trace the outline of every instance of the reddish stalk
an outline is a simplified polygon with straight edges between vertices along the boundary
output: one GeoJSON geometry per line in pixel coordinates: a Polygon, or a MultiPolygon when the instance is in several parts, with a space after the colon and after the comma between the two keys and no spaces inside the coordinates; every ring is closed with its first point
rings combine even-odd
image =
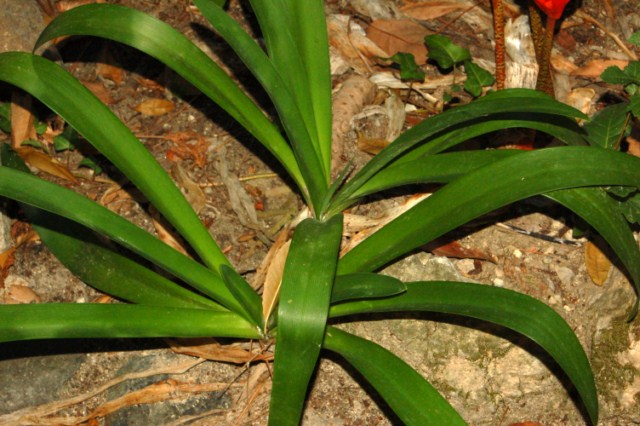
{"type": "Polygon", "coordinates": [[[492,0],[495,47],[496,80],[496,86],[497,90],[504,89],[506,77],[505,54],[505,44],[504,21],[504,9],[502,0],[492,0]]]}
{"type": "Polygon", "coordinates": [[[554,88],[551,70],[551,56],[556,20],[552,16],[547,16],[545,32],[543,34],[540,52],[538,59],[539,63],[539,71],[537,80],[536,89],[544,92],[555,98],[554,88]]]}

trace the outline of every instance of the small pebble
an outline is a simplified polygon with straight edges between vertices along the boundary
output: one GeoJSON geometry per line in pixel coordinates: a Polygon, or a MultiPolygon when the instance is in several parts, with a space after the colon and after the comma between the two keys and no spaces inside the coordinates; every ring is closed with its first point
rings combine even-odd
{"type": "Polygon", "coordinates": [[[39,303],[41,300],[40,296],[30,288],[26,286],[20,285],[11,285],[6,291],[4,299],[5,304],[22,304],[39,303]]]}
{"type": "Polygon", "coordinates": [[[515,249],[513,253],[513,254],[516,258],[520,258],[522,257],[522,253],[519,249],[515,249]]]}
{"type": "Polygon", "coordinates": [[[495,287],[503,287],[504,285],[504,280],[500,278],[494,278],[492,282],[495,287]]]}

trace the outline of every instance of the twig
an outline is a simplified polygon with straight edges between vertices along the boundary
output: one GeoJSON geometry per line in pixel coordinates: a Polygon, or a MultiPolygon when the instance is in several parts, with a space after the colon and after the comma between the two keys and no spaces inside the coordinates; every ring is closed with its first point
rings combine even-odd
{"type": "Polygon", "coordinates": [[[579,9],[574,15],[596,26],[602,30],[607,36],[611,37],[614,41],[629,58],[634,61],[638,61],[638,56],[628,48],[625,44],[617,35],[612,32],[605,26],[597,20],[589,15],[585,12],[579,9]]]}

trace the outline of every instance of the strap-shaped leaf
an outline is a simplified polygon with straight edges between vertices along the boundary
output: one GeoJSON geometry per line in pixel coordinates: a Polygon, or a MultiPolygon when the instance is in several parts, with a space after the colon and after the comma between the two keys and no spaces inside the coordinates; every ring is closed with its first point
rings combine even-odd
{"type": "MultiPolygon", "coordinates": [[[[308,193],[304,194],[312,206],[318,206],[320,198],[314,198],[325,191],[327,178],[319,161],[319,153],[314,147],[311,137],[310,129],[305,126],[305,120],[311,120],[310,111],[305,114],[302,109],[301,100],[296,98],[295,94],[287,83],[289,79],[289,71],[284,72],[277,68],[272,60],[266,55],[262,49],[225,11],[206,0],[195,0],[196,4],[204,16],[218,33],[223,37],[266,90],[278,112],[284,128],[289,136],[303,176],[309,188],[308,193]]],[[[303,96],[299,89],[298,97],[303,96]]],[[[307,187],[302,185],[303,190],[307,187]]]]}
{"type": "MultiPolygon", "coordinates": [[[[122,254],[109,242],[101,239],[89,229],[69,220],[25,204],[20,204],[21,208],[48,249],[75,275],[86,283],[101,291],[129,302],[163,306],[191,308],[207,308],[217,310],[226,310],[218,304],[178,285],[136,262],[130,259],[131,253],[127,256],[122,254]]],[[[2,165],[26,172],[30,170],[6,143],[0,149],[0,159],[2,165]]]]}
{"type": "Polygon", "coordinates": [[[345,275],[337,276],[333,285],[331,297],[331,304],[352,300],[389,297],[399,294],[405,291],[406,287],[403,282],[393,277],[381,274],[365,273],[354,273],[345,275]]]}
{"type": "Polygon", "coordinates": [[[342,232],[343,215],[338,215],[326,222],[321,222],[314,219],[306,219],[297,226],[291,244],[282,279],[278,312],[277,342],[275,349],[273,384],[271,399],[269,424],[276,426],[297,425],[301,417],[308,385],[319,356],[325,329],[342,232]]]}
{"type": "Polygon", "coordinates": [[[262,301],[260,297],[247,281],[233,268],[223,265],[221,268],[222,277],[229,290],[235,297],[243,309],[242,313],[245,318],[256,326],[260,330],[264,330],[262,315],[262,301]]]}
{"type": "Polygon", "coordinates": [[[460,315],[486,321],[506,327],[527,337],[538,344],[549,353],[571,380],[578,391],[593,424],[597,424],[598,414],[598,399],[593,375],[588,359],[572,329],[558,314],[545,304],[529,296],[509,290],[479,284],[456,282],[416,282],[407,284],[407,291],[399,296],[383,299],[350,302],[333,306],[330,314],[332,318],[348,315],[378,312],[394,312],[413,311],[436,312],[460,315]]]}
{"type": "Polygon", "coordinates": [[[74,221],[104,235],[181,279],[191,286],[236,312],[241,312],[238,302],[228,290],[219,276],[194,260],[189,258],[118,215],[77,193],[26,173],[14,170],[7,167],[0,167],[0,195],[13,199],[74,221]]]}
{"type": "Polygon", "coordinates": [[[139,305],[117,304],[86,304],[49,303],[25,305],[0,305],[0,342],[40,339],[81,338],[182,337],[207,337],[212,336],[256,339],[260,337],[255,327],[239,315],[229,312],[220,312],[202,309],[192,309],[139,305]]]}
{"type": "MultiPolygon", "coordinates": [[[[346,200],[350,199],[355,191],[381,170],[402,155],[408,152],[422,142],[431,138],[445,137],[445,133],[457,130],[462,131],[458,135],[459,141],[468,140],[464,136],[467,127],[493,119],[509,119],[508,114],[521,114],[521,119],[528,119],[536,114],[541,114],[549,119],[553,116],[569,118],[577,117],[586,118],[583,114],[573,108],[558,102],[543,93],[526,89],[507,89],[490,94],[466,105],[448,110],[441,114],[424,120],[420,123],[402,134],[378,154],[366,165],[344,186],[335,200],[334,205],[343,206],[346,200]]],[[[420,154],[429,153],[435,153],[446,148],[448,143],[446,139],[438,139],[441,141],[435,151],[428,147],[420,154]]]]}
{"type": "Polygon", "coordinates": [[[187,240],[205,263],[217,270],[220,264],[228,263],[226,258],[199,219],[176,185],[148,151],[119,119],[85,87],[59,66],[43,58],[22,52],[0,53],[0,81],[4,81],[21,88],[37,98],[58,114],[89,141],[131,180],[147,198],[187,240]]]}
{"type": "Polygon", "coordinates": [[[556,190],[576,187],[606,185],[640,186],[640,159],[622,153],[590,147],[559,147],[532,151],[501,160],[475,170],[453,181],[382,228],[345,255],[340,261],[338,269],[340,274],[373,270],[409,251],[436,238],[481,215],[513,202],[531,196],[556,190]]]}
{"type": "MultiPolygon", "coordinates": [[[[601,188],[577,188],[570,190],[555,191],[545,195],[568,208],[578,215],[596,230],[608,243],[625,266],[636,289],[636,294],[640,296],[640,251],[629,225],[624,216],[618,209],[614,200],[601,188]]],[[[631,319],[636,315],[638,308],[638,297],[631,313],[631,319]]]]}
{"type": "Polygon", "coordinates": [[[165,23],[139,11],[115,5],[99,4],[91,4],[72,9],[58,16],[39,36],[36,47],[57,37],[68,35],[90,35],[120,42],[140,50],[167,65],[200,90],[234,118],[272,153],[289,172],[300,186],[305,188],[290,148],[276,127],[226,73],[201,50],[183,35],[165,23]]]}
{"type": "Polygon", "coordinates": [[[328,327],[324,341],[325,348],[339,354],[361,373],[364,377],[376,390],[406,425],[418,426],[433,425],[445,425],[449,426],[466,425],[466,423],[447,401],[415,370],[395,355],[382,347],[370,341],[348,333],[334,327],[328,327]]]}

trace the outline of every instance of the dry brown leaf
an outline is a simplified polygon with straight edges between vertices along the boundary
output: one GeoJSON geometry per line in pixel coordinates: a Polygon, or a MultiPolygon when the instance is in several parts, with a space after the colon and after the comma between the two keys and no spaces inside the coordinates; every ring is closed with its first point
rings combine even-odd
{"type": "Polygon", "coordinates": [[[183,245],[173,233],[167,229],[167,227],[163,224],[161,219],[157,211],[152,210],[151,214],[152,223],[158,235],[158,238],[166,244],[185,255],[185,256],[189,256],[188,252],[183,245]]]}
{"type": "Polygon", "coordinates": [[[596,97],[596,93],[594,89],[590,88],[575,88],[568,93],[563,102],[579,110],[588,116],[591,111],[594,104],[594,100],[596,97]]]}
{"type": "Polygon", "coordinates": [[[383,149],[391,143],[387,140],[382,138],[368,138],[359,133],[357,140],[357,145],[358,149],[369,154],[374,155],[378,154],[383,149]]]}
{"type": "Polygon", "coordinates": [[[367,37],[375,43],[390,56],[399,52],[410,53],[414,55],[416,63],[419,65],[425,64],[427,59],[427,50],[424,41],[424,37],[429,34],[429,30],[410,20],[406,19],[380,19],[372,22],[367,30],[367,37]]]}
{"type": "Polygon", "coordinates": [[[211,338],[203,338],[199,339],[168,339],[171,349],[176,353],[189,355],[214,361],[227,362],[238,364],[245,364],[249,362],[265,360],[271,360],[273,357],[273,353],[253,353],[235,345],[222,345],[211,338]]]}
{"type": "Polygon", "coordinates": [[[584,66],[576,69],[571,72],[570,75],[588,78],[595,78],[599,79],[600,76],[605,69],[612,66],[616,66],[623,69],[628,65],[628,61],[622,60],[607,59],[605,60],[593,60],[589,62],[584,66]]]}
{"type": "Polygon", "coordinates": [[[98,82],[80,81],[90,91],[103,103],[107,105],[111,105],[115,103],[115,99],[111,95],[109,91],[104,87],[102,83],[98,82]]]}
{"type": "Polygon", "coordinates": [[[29,287],[22,285],[11,285],[7,290],[5,294],[4,301],[5,304],[24,304],[39,303],[41,300],[40,296],[33,290],[29,287]]]}
{"type": "Polygon", "coordinates": [[[585,261],[588,274],[594,283],[599,286],[603,285],[607,278],[612,265],[610,261],[607,257],[598,247],[598,246],[590,241],[588,241],[585,246],[585,261]]]}
{"type": "Polygon", "coordinates": [[[200,213],[206,204],[206,196],[202,188],[193,181],[179,164],[174,163],[171,168],[172,175],[178,184],[186,198],[196,213],[200,213]]]}
{"type": "Polygon", "coordinates": [[[114,65],[116,62],[115,60],[106,47],[102,52],[101,57],[101,61],[97,63],[96,68],[96,74],[104,78],[113,81],[117,87],[122,83],[123,77],[123,71],[121,67],[114,65]]]}
{"type": "Polygon", "coordinates": [[[384,57],[388,54],[367,37],[364,31],[350,16],[344,15],[330,15],[327,20],[327,24],[329,36],[329,43],[339,54],[341,58],[357,71],[364,74],[370,73],[371,69],[369,63],[369,58],[384,57]]]}
{"type": "Polygon", "coordinates": [[[632,155],[638,157],[640,157],[640,141],[639,141],[631,136],[628,136],[627,139],[628,146],[628,150],[627,152],[632,155]]]}
{"type": "Polygon", "coordinates": [[[175,108],[175,103],[171,101],[166,99],[157,98],[153,98],[144,101],[134,107],[134,110],[142,114],[150,116],[158,116],[166,114],[174,110],[175,108]]]}
{"type": "Polygon", "coordinates": [[[496,263],[496,259],[488,253],[480,249],[463,247],[457,240],[442,244],[436,240],[434,244],[429,244],[425,249],[438,256],[461,259],[473,259],[489,261],[489,262],[496,263]]]}
{"type": "Polygon", "coordinates": [[[15,90],[12,95],[11,110],[11,139],[13,148],[19,148],[24,141],[30,140],[36,140],[37,136],[34,125],[34,116],[31,111],[32,99],[30,95],[15,90]]]}
{"type": "Polygon", "coordinates": [[[473,6],[473,3],[460,2],[453,0],[433,0],[426,2],[407,2],[399,9],[402,13],[409,17],[421,20],[432,20],[453,12],[467,9],[473,6]]]}
{"type": "Polygon", "coordinates": [[[71,173],[67,167],[61,164],[51,157],[43,152],[30,147],[21,147],[16,149],[16,151],[21,158],[32,167],[33,167],[41,171],[66,180],[76,183],[77,179],[71,173]]]}
{"type": "Polygon", "coordinates": [[[281,283],[285,265],[290,245],[290,240],[282,243],[280,245],[275,251],[266,273],[265,281],[263,287],[262,301],[263,305],[263,317],[265,325],[268,323],[268,319],[275,308],[278,300],[281,283]]]}

